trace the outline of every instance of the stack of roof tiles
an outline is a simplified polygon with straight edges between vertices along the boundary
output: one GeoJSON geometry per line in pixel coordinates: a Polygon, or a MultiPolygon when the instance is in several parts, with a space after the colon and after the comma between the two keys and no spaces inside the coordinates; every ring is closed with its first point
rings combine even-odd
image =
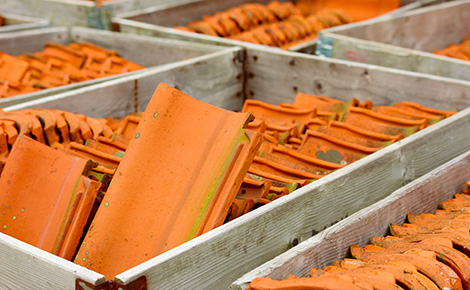
{"type": "Polygon", "coordinates": [[[283,196],[324,176],[449,116],[454,113],[425,107],[415,103],[401,102],[392,107],[375,106],[369,101],[362,103],[354,99],[348,102],[299,93],[293,104],[283,103],[277,106],[253,100],[247,100],[241,113],[231,112],[202,103],[164,84],[160,84],[144,114],[133,114],[121,119],[100,119],[56,110],[34,109],[0,113],[0,161],[6,165],[0,178],[1,231],[105,275],[109,278],[265,204],[283,196]],[[57,209],[52,211],[50,206],[58,200],[57,209]],[[111,254],[119,249],[119,259],[111,254]]]}
{"type": "Polygon", "coordinates": [[[470,38],[465,38],[463,42],[459,44],[453,44],[446,48],[435,51],[434,53],[440,55],[459,59],[463,60],[470,61],[470,38]]]}
{"type": "Polygon", "coordinates": [[[254,3],[249,3],[209,16],[204,16],[203,20],[192,22],[184,27],[174,27],[180,30],[233,39],[253,43],[279,47],[286,49],[306,41],[311,40],[316,38],[319,31],[325,28],[352,22],[352,19],[343,12],[338,10],[323,10],[314,15],[304,16],[301,10],[295,6],[292,2],[283,2],[273,1],[266,5],[254,3]]]}
{"type": "Polygon", "coordinates": [[[143,69],[144,67],[141,66],[119,57],[115,51],[105,49],[90,43],[82,42],[84,43],[73,43],[67,46],[61,44],[51,43],[47,43],[43,51],[30,54],[19,55],[15,57],[2,52],[0,52],[0,98],[10,97],[21,94],[30,93],[40,90],[109,76],[143,69]]]}
{"type": "Polygon", "coordinates": [[[400,226],[396,224],[391,224],[391,236],[381,237],[373,237],[372,244],[362,248],[353,244],[350,248],[352,258],[346,258],[340,262],[336,261],[323,269],[311,268],[309,277],[302,277],[290,276],[285,280],[274,280],[268,277],[255,278],[247,289],[251,290],[300,289],[409,289],[469,289],[470,275],[470,240],[469,236],[470,222],[470,199],[469,190],[470,182],[467,182],[467,188],[464,193],[458,194],[452,199],[441,203],[441,209],[436,211],[432,214],[423,214],[416,216],[410,213],[407,217],[408,222],[400,226]]]}

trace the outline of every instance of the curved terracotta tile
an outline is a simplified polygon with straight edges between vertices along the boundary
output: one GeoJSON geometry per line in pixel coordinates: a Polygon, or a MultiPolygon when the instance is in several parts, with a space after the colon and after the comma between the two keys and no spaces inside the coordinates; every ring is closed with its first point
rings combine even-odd
{"type": "Polygon", "coordinates": [[[254,279],[247,288],[247,290],[286,290],[307,289],[342,290],[347,289],[354,290],[375,289],[369,284],[369,288],[364,288],[364,283],[359,283],[356,284],[353,278],[347,276],[337,275],[321,275],[323,276],[312,278],[303,277],[301,278],[295,278],[283,280],[274,280],[269,277],[259,277],[254,279]]]}
{"type": "Polygon", "coordinates": [[[321,168],[324,170],[334,170],[342,168],[346,165],[342,164],[339,164],[323,160],[316,158],[303,154],[296,150],[288,149],[281,146],[277,146],[272,148],[272,154],[280,156],[290,161],[301,164],[305,164],[307,166],[311,166],[321,168]]]}
{"type": "Polygon", "coordinates": [[[69,150],[73,152],[72,154],[86,159],[90,159],[104,165],[113,168],[117,168],[122,160],[122,158],[105,152],[95,148],[86,146],[72,141],[69,145],[69,150]]]}
{"type": "Polygon", "coordinates": [[[323,126],[319,127],[317,131],[342,140],[348,142],[367,147],[374,148],[382,148],[388,146],[400,138],[396,138],[383,134],[379,134],[375,132],[363,130],[361,128],[353,126],[349,124],[335,121],[336,122],[330,122],[327,126],[323,126]],[[388,138],[379,138],[383,136],[388,138]]]}
{"type": "Polygon", "coordinates": [[[374,112],[366,109],[353,107],[349,107],[342,120],[344,122],[358,127],[362,127],[363,129],[389,135],[402,135],[406,137],[418,131],[420,126],[424,124],[426,120],[408,120],[401,118],[392,117],[374,112]]]}
{"type": "Polygon", "coordinates": [[[223,222],[244,178],[250,162],[260,145],[261,136],[243,129],[251,118],[250,114],[229,112],[200,102],[164,84],[160,84],[154,94],[121,163],[88,232],[74,262],[111,277],[147,260],[219,225],[223,222]],[[148,154],[158,148],[158,153],[148,154]],[[115,256],[116,251],[120,252],[119,256],[115,256]],[[122,216],[123,209],[127,214],[122,216]]]}
{"type": "Polygon", "coordinates": [[[119,141],[115,139],[108,138],[103,136],[99,136],[96,140],[100,143],[114,148],[121,151],[125,151],[127,149],[128,145],[128,142],[127,144],[119,141]]]}
{"type": "Polygon", "coordinates": [[[22,79],[27,70],[29,65],[26,61],[18,59],[5,53],[0,52],[0,79],[5,81],[16,82],[21,82],[22,79]]]}
{"type": "Polygon", "coordinates": [[[334,171],[335,170],[328,169],[320,166],[316,166],[303,164],[299,162],[293,162],[293,161],[283,157],[279,155],[264,151],[259,153],[259,156],[268,160],[270,160],[277,163],[287,167],[301,171],[306,172],[320,176],[322,176],[330,173],[334,171]]]}
{"type": "Polygon", "coordinates": [[[393,105],[403,109],[404,107],[411,108],[418,111],[430,114],[439,115],[444,115],[445,117],[449,117],[457,113],[457,112],[441,110],[423,106],[417,103],[405,101],[393,105]]]}
{"type": "Polygon", "coordinates": [[[2,120],[1,123],[4,130],[7,136],[8,143],[11,147],[15,143],[19,135],[19,133],[16,128],[15,126],[15,122],[13,121],[6,120],[2,120]]]}
{"type": "Polygon", "coordinates": [[[120,129],[115,132],[118,134],[120,134],[130,139],[135,136],[135,131],[140,122],[142,118],[141,117],[129,115],[129,116],[125,116],[124,123],[120,129]]]}
{"type": "Polygon", "coordinates": [[[309,95],[302,93],[297,93],[296,97],[293,105],[298,107],[305,108],[316,108],[320,111],[332,112],[339,113],[345,112],[348,107],[353,104],[355,100],[348,102],[346,102],[326,97],[325,96],[309,95]]]}
{"type": "MultiPolygon", "coordinates": [[[[73,204],[79,205],[82,193],[77,186],[82,182],[82,173],[86,167],[87,161],[83,159],[71,156],[42,144],[25,136],[20,136],[14,146],[0,178],[0,205],[2,214],[0,216],[0,230],[4,233],[47,251],[56,254],[74,251],[76,246],[69,238],[82,234],[79,226],[70,228],[71,223],[75,217],[76,210],[81,210],[73,204]]],[[[97,194],[90,192],[91,196],[97,194]]],[[[82,210],[86,210],[85,204],[82,210]]]]}
{"type": "Polygon", "coordinates": [[[240,7],[236,7],[231,9],[227,10],[227,13],[230,17],[237,25],[239,27],[240,31],[244,31],[248,30],[253,26],[253,22],[252,18],[248,17],[248,16],[240,7]]]}
{"type": "MultiPolygon", "coordinates": [[[[56,131],[56,127],[57,123],[55,115],[47,110],[41,109],[31,109],[33,110],[28,110],[16,111],[19,112],[23,112],[29,114],[38,118],[41,120],[41,124],[43,127],[45,139],[47,140],[47,145],[54,147],[63,147],[63,145],[59,143],[60,139],[56,131]]],[[[46,143],[45,141],[43,142],[39,141],[42,143],[46,143]]]]}
{"type": "Polygon", "coordinates": [[[278,106],[272,105],[261,101],[253,100],[246,100],[243,107],[242,112],[250,112],[254,114],[256,118],[258,118],[270,123],[279,125],[284,126],[288,126],[299,125],[315,117],[315,110],[311,109],[295,109],[285,108],[278,106]]]}
{"type": "Polygon", "coordinates": [[[263,171],[264,172],[283,177],[294,179],[302,179],[315,180],[321,178],[325,176],[324,174],[316,174],[296,169],[279,163],[274,161],[274,160],[256,156],[253,161],[250,167],[251,168],[263,171]]]}
{"type": "Polygon", "coordinates": [[[424,125],[432,124],[436,123],[444,118],[444,116],[437,116],[433,114],[429,114],[425,112],[416,112],[404,110],[397,107],[381,106],[375,106],[372,110],[376,112],[392,116],[397,117],[412,119],[424,119],[427,121],[424,125]]]}
{"type": "Polygon", "coordinates": [[[42,53],[47,56],[52,58],[56,58],[71,64],[77,68],[81,68],[86,58],[85,54],[74,50],[64,45],[50,42],[45,44],[45,47],[42,53]]]}
{"type": "Polygon", "coordinates": [[[63,116],[68,125],[70,136],[70,140],[78,143],[83,144],[84,141],[80,133],[80,120],[78,117],[71,113],[64,111],[56,110],[56,112],[63,116]]]}

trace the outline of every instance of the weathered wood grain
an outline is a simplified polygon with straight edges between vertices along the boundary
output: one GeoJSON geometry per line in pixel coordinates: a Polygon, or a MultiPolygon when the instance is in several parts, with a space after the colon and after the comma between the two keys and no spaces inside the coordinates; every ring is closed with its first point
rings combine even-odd
{"type": "Polygon", "coordinates": [[[320,33],[316,53],[335,58],[373,64],[441,76],[465,80],[470,80],[470,63],[466,61],[435,55],[430,52],[449,46],[454,43],[459,43],[470,34],[470,27],[467,23],[470,12],[470,1],[454,1],[407,12],[401,16],[383,19],[374,19],[345,26],[328,29],[320,33]]]}

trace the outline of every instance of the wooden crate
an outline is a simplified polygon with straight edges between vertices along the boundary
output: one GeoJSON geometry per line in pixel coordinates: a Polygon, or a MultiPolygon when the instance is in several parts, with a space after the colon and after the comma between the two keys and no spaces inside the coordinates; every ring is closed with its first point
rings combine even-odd
{"type": "Polygon", "coordinates": [[[387,19],[375,19],[346,26],[328,29],[321,32],[318,41],[316,54],[334,58],[372,64],[464,80],[470,80],[470,62],[432,54],[431,52],[448,46],[453,43],[459,43],[466,37],[470,36],[470,27],[468,23],[468,16],[470,12],[470,1],[453,1],[408,12],[400,16],[387,19]]]}
{"type": "MultiPolygon", "coordinates": [[[[395,190],[464,152],[470,150],[470,136],[467,131],[470,120],[470,108],[455,115],[331,174],[282,198],[156,257],[117,276],[115,280],[127,286],[144,275],[149,289],[225,289],[234,281],[249,271],[286,251],[291,247],[362,209],[389,196],[395,190]]],[[[183,64],[171,64],[142,73],[7,108],[7,110],[37,107],[62,109],[95,117],[121,117],[136,110],[143,111],[159,81],[164,82],[198,99],[227,109],[240,110],[245,97],[261,100],[274,104],[293,101],[296,91],[312,94],[322,94],[344,100],[354,97],[363,101],[369,99],[379,106],[403,100],[412,100],[431,107],[453,110],[462,110],[470,105],[470,83],[427,75],[316,57],[304,54],[260,49],[231,48],[227,51],[216,52],[214,57],[206,56],[190,60],[183,64]]]]}
{"type": "MultiPolygon", "coordinates": [[[[233,283],[229,289],[245,289],[251,281],[257,277],[263,277],[268,276],[274,279],[284,279],[290,274],[301,276],[307,276],[310,268],[324,268],[336,260],[341,260],[348,256],[349,247],[354,244],[362,247],[371,242],[372,236],[385,236],[388,232],[390,223],[402,224],[405,220],[408,213],[416,215],[423,213],[432,213],[442,201],[450,199],[456,193],[462,192],[466,187],[466,182],[470,180],[470,150],[408,184],[398,189],[384,199],[353,214],[340,222],[316,235],[288,251],[244,275],[233,283]]],[[[362,194],[369,194],[364,190],[362,194]]]]}
{"type": "MultiPolygon", "coordinates": [[[[163,65],[173,62],[181,62],[188,58],[192,58],[211,53],[223,49],[215,46],[200,44],[196,44],[179,41],[130,35],[79,27],[72,27],[70,31],[65,27],[56,27],[54,28],[49,28],[8,33],[0,34],[0,51],[13,55],[23,54],[23,53],[39,51],[43,49],[46,42],[54,42],[64,44],[85,41],[90,42],[105,48],[116,50],[120,56],[138,64],[146,67],[145,71],[163,65]]],[[[0,99],[0,106],[4,107],[75,89],[127,76],[139,72],[132,72],[128,73],[116,75],[42,90],[33,93],[25,94],[7,98],[0,99]]]]}
{"type": "MultiPolygon", "coordinates": [[[[255,2],[265,4],[269,3],[271,0],[202,0],[181,4],[161,5],[117,15],[111,21],[119,26],[120,31],[129,33],[147,35],[173,39],[189,40],[194,42],[209,43],[226,46],[241,46],[250,47],[249,43],[195,33],[186,32],[174,29],[171,27],[187,25],[189,22],[199,20],[205,15],[210,15],[242,4],[255,2]]],[[[378,17],[379,18],[402,14],[408,10],[428,4],[443,1],[441,0],[421,0],[419,1],[401,1],[406,5],[394,11],[378,17]]],[[[314,52],[316,40],[303,43],[290,49],[294,51],[314,52]]],[[[279,0],[282,2],[295,2],[295,0],[279,0]]]]}

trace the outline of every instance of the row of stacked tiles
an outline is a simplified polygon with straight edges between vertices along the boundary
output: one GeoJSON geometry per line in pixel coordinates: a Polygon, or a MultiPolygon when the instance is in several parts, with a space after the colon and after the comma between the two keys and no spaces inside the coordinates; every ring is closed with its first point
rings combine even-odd
{"type": "Polygon", "coordinates": [[[5,166],[0,179],[0,204],[1,208],[0,223],[2,232],[111,277],[181,244],[243,214],[283,196],[326,175],[453,114],[407,102],[397,103],[394,107],[374,106],[371,102],[360,103],[355,99],[345,102],[321,96],[298,94],[293,104],[282,103],[278,106],[252,100],[246,100],[242,113],[231,112],[202,103],[164,84],[160,84],[143,115],[132,115],[120,120],[90,118],[61,111],[39,109],[8,112],[0,114],[0,149],[5,166]],[[119,260],[111,254],[119,249],[121,254],[119,260]],[[126,219],[117,218],[125,211],[126,219]],[[20,196],[18,192],[32,192],[20,196]]]}

